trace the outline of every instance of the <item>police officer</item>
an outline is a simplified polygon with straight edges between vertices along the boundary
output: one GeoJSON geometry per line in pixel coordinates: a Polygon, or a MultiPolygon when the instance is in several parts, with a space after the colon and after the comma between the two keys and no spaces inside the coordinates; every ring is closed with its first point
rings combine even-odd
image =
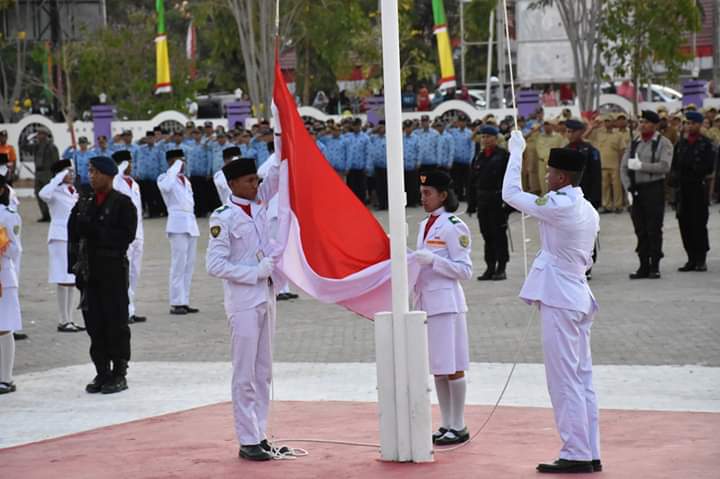
{"type": "Polygon", "coordinates": [[[231,349],[233,369],[232,395],[236,434],[240,445],[239,456],[245,460],[260,461],[272,460],[271,447],[265,436],[269,409],[272,363],[272,339],[274,330],[276,307],[274,284],[271,278],[275,265],[270,255],[270,236],[266,205],[278,189],[278,162],[273,154],[268,161],[275,162],[264,181],[260,185],[255,160],[241,157],[228,163],[222,168],[232,193],[229,203],[216,210],[210,217],[210,236],[206,259],[207,274],[224,280],[225,308],[231,331],[231,349]]]}
{"type": "Polygon", "coordinates": [[[625,152],[621,165],[621,179],[631,202],[631,216],[637,240],[636,251],[639,257],[640,266],[636,272],[630,274],[630,279],[660,278],[659,264],[662,257],[662,230],[664,218],[665,202],[664,188],[666,175],[670,171],[673,154],[673,144],[656,130],[661,118],[654,112],[645,109],[642,113],[639,123],[639,136],[635,137],[625,152]]]}
{"type": "Polygon", "coordinates": [[[128,323],[145,322],[147,318],[136,314],[135,301],[135,294],[137,290],[137,286],[142,267],[142,261],[144,249],[144,234],[142,204],[142,193],[139,185],[130,175],[132,171],[132,158],[128,150],[119,150],[113,153],[112,158],[118,166],[119,173],[113,178],[113,189],[129,197],[136,208],[137,216],[137,226],[135,239],[128,248],[129,276],[129,282],[128,295],[129,299],[128,318],[128,323]]]}
{"type": "Polygon", "coordinates": [[[509,204],[522,212],[538,219],[542,245],[519,296],[530,304],[538,304],[541,319],[544,360],[549,393],[554,411],[556,423],[563,445],[557,460],[548,464],[539,464],[536,469],[542,473],[589,473],[601,470],[599,443],[598,408],[592,380],[592,365],[590,347],[590,332],[597,305],[584,274],[592,264],[592,251],[599,228],[599,214],[583,195],[583,190],[578,187],[587,157],[576,150],[566,148],[550,150],[546,180],[551,192],[541,197],[521,191],[521,161],[525,142],[520,132],[513,132],[510,141],[510,159],[503,183],[502,197],[509,204]]]}
{"type": "Polygon", "coordinates": [[[625,150],[625,144],[622,134],[614,130],[614,125],[610,115],[601,115],[592,125],[591,129],[586,134],[586,139],[599,150],[602,168],[602,206],[599,210],[600,213],[621,212],[624,199],[620,177],[620,161],[625,150]]]}
{"type": "Polygon", "coordinates": [[[711,140],[699,132],[704,118],[700,113],[691,111],[685,114],[688,121],[687,128],[687,135],[679,140],[675,146],[670,175],[670,183],[676,190],[677,216],[683,245],[688,257],[686,264],[677,270],[682,272],[693,271],[707,271],[706,256],[709,249],[709,243],[707,225],[709,214],[709,190],[707,184],[707,177],[712,173],[714,165],[714,154],[711,140]]]}
{"type": "Polygon", "coordinates": [[[0,175],[0,394],[12,393],[17,390],[12,377],[15,355],[15,340],[13,332],[22,330],[22,322],[19,296],[18,267],[22,250],[20,238],[21,228],[21,218],[17,211],[9,206],[10,200],[7,182],[5,175],[0,175]]]}
{"type": "Polygon", "coordinates": [[[76,278],[76,283],[81,292],[81,307],[90,340],[90,355],[98,375],[85,387],[88,393],[112,394],[127,389],[126,375],[130,356],[130,330],[128,324],[128,292],[129,270],[127,256],[128,247],[135,240],[137,227],[137,211],[130,198],[112,189],[113,177],[119,172],[115,162],[109,157],[93,157],[90,161],[89,175],[93,193],[82,197],[73,208],[68,224],[68,264],[76,278]]]}
{"type": "Polygon", "coordinates": [[[144,144],[137,149],[136,156],[136,161],[133,167],[133,173],[136,178],[140,188],[140,193],[146,210],[150,218],[161,216],[163,213],[163,202],[156,181],[159,175],[165,170],[166,164],[164,156],[164,150],[162,147],[162,140],[156,145],[155,131],[147,131],[144,144]]]}
{"type": "Polygon", "coordinates": [[[602,198],[602,166],[599,151],[589,143],[583,140],[586,126],[582,121],[575,119],[570,119],[566,121],[567,137],[568,143],[566,147],[577,150],[586,157],[585,169],[582,175],[580,186],[586,199],[597,209],[601,206],[602,198]]]}
{"type": "Polygon", "coordinates": [[[482,147],[477,150],[471,166],[471,179],[470,183],[472,204],[471,209],[477,212],[480,229],[484,242],[484,257],[486,264],[486,271],[476,279],[480,281],[506,279],[506,265],[509,260],[508,244],[506,232],[507,228],[507,211],[504,206],[501,196],[503,178],[508,160],[508,151],[496,145],[498,131],[494,126],[485,125],[479,129],[482,147]]]}
{"type": "Polygon", "coordinates": [[[452,213],[457,210],[458,201],[452,188],[450,176],[442,170],[429,170],[420,173],[421,200],[423,209],[431,215],[420,223],[417,240],[417,250],[414,255],[421,268],[413,291],[415,309],[426,311],[427,317],[430,370],[434,377],[443,422],[432,438],[436,445],[449,445],[465,442],[470,438],[464,419],[464,409],[466,394],[465,372],[469,366],[469,353],[466,314],[468,310],[460,281],[470,279],[472,275],[470,233],[466,224],[452,213]]]}
{"type": "Polygon", "coordinates": [[[170,302],[170,314],[179,315],[199,312],[198,309],[189,306],[189,299],[196,255],[199,232],[194,212],[194,204],[193,189],[189,179],[184,175],[185,169],[185,154],[183,150],[177,149],[167,151],[166,156],[169,167],[166,173],[159,176],[157,182],[168,212],[166,230],[171,248],[171,260],[169,286],[170,302]]]}

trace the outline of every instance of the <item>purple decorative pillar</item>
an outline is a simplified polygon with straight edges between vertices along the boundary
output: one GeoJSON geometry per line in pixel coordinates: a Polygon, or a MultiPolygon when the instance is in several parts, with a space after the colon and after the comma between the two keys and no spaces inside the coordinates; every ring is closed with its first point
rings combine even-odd
{"type": "Polygon", "coordinates": [[[250,117],[252,113],[251,108],[251,103],[246,100],[241,100],[235,101],[226,104],[226,112],[228,123],[228,129],[234,129],[237,122],[240,122],[244,126],[246,119],[250,117]]]}
{"type": "Polygon", "coordinates": [[[384,96],[371,96],[367,97],[365,101],[367,110],[367,120],[371,125],[376,126],[379,122],[385,118],[384,111],[384,96]]]}
{"type": "Polygon", "coordinates": [[[683,82],[682,89],[683,96],[682,101],[683,108],[690,104],[695,104],[698,108],[702,108],[704,100],[707,96],[706,81],[702,80],[687,80],[683,82]]]}
{"type": "Polygon", "coordinates": [[[104,135],[108,139],[112,138],[111,129],[113,118],[113,111],[114,107],[112,105],[100,104],[91,107],[94,130],[94,140],[97,141],[98,136],[104,135]]]}
{"type": "Polygon", "coordinates": [[[518,115],[527,118],[531,115],[541,106],[540,101],[540,92],[536,90],[522,90],[518,92],[517,101],[518,115]]]}

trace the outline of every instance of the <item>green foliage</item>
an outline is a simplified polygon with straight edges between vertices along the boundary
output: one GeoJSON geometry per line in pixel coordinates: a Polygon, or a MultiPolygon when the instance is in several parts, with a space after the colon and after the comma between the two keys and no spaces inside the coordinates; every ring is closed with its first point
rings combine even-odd
{"type": "Polygon", "coordinates": [[[88,36],[85,41],[70,44],[67,49],[73,60],[71,66],[73,87],[78,95],[77,111],[86,110],[97,101],[97,95],[102,92],[108,94],[108,101],[116,106],[119,116],[137,119],[147,119],[166,109],[185,110],[185,100],[194,96],[206,83],[205,79],[192,81],[188,80],[189,64],[185,56],[184,42],[177,35],[168,37],[173,94],[153,95],[156,77],[155,62],[155,18],[139,10],[128,14],[128,24],[122,27],[106,28],[88,36]]]}
{"type": "Polygon", "coordinates": [[[601,29],[603,58],[612,68],[614,74],[619,77],[631,77],[643,83],[649,80],[653,72],[653,65],[661,65],[665,68],[667,81],[675,81],[682,70],[682,65],[692,57],[687,53],[683,53],[679,48],[687,41],[688,33],[700,30],[700,12],[695,0],[606,0],[604,20],[601,29]]]}

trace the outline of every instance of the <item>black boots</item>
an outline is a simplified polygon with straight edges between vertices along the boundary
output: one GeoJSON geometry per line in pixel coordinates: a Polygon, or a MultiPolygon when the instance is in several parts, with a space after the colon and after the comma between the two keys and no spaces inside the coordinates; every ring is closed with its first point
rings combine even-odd
{"type": "Polygon", "coordinates": [[[639,269],[635,273],[631,273],[629,276],[630,279],[657,279],[661,278],[661,274],[659,268],[660,258],[640,258],[641,263],[639,269]]]}
{"type": "Polygon", "coordinates": [[[113,363],[113,369],[111,378],[101,386],[101,392],[104,394],[113,394],[128,389],[126,378],[126,374],[128,365],[128,362],[124,360],[115,360],[113,363]]]}
{"type": "Polygon", "coordinates": [[[661,275],[659,269],[660,258],[650,258],[648,277],[650,279],[657,279],[661,278],[661,275]]]}
{"type": "Polygon", "coordinates": [[[506,271],[506,263],[500,262],[499,262],[496,269],[494,275],[493,273],[492,280],[495,281],[507,280],[506,271]]]}
{"type": "Polygon", "coordinates": [[[97,374],[93,380],[85,386],[86,392],[90,394],[100,393],[103,385],[110,381],[112,377],[110,366],[110,362],[109,361],[99,364],[95,364],[97,374]]]}
{"type": "Polygon", "coordinates": [[[478,282],[479,281],[488,281],[493,279],[493,275],[495,274],[495,265],[494,261],[493,263],[486,262],[487,267],[485,271],[482,275],[477,277],[478,282]]]}
{"type": "Polygon", "coordinates": [[[494,262],[492,263],[486,263],[487,267],[485,271],[481,276],[477,277],[477,281],[496,281],[503,280],[507,279],[506,272],[506,262],[501,262],[497,263],[497,267],[494,262]]]}

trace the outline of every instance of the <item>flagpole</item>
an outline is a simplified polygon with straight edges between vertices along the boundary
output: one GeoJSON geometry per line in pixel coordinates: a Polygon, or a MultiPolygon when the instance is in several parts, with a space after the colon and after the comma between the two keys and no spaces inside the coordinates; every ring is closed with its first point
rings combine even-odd
{"type": "Polygon", "coordinates": [[[423,462],[432,461],[431,420],[426,320],[425,312],[410,312],[408,299],[407,228],[405,211],[406,199],[404,184],[404,172],[402,126],[398,4],[397,0],[383,0],[381,4],[384,93],[386,129],[388,190],[392,285],[392,314],[382,313],[376,316],[376,346],[380,419],[381,457],[386,460],[423,462]]]}

